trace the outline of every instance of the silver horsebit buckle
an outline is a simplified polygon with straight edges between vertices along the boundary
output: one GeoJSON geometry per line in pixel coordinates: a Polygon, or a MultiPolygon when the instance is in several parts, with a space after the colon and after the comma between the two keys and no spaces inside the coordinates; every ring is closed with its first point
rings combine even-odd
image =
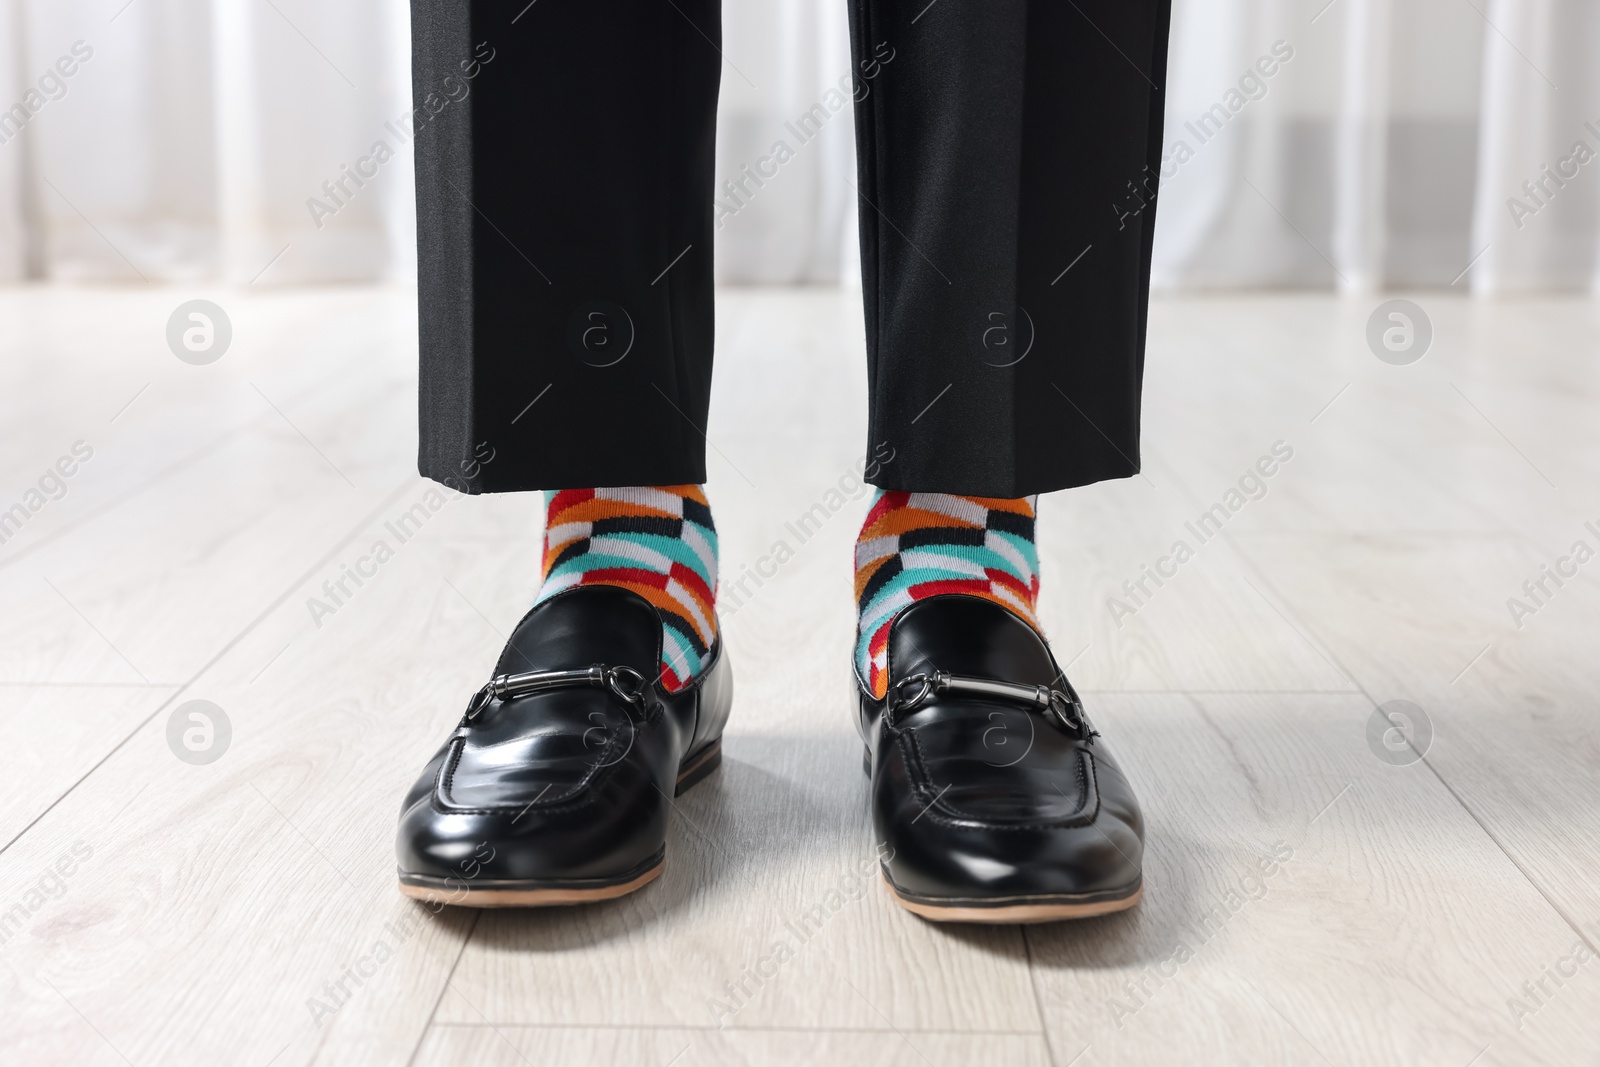
{"type": "Polygon", "coordinates": [[[890,690],[888,709],[891,722],[896,715],[913,710],[932,696],[948,692],[982,696],[1022,703],[1044,711],[1066,728],[1083,733],[1086,740],[1096,734],[1089,728],[1083,706],[1077,694],[1067,681],[1065,690],[1043,685],[1029,685],[953,674],[942,671],[912,675],[903,679],[890,690]]]}
{"type": "Polygon", "coordinates": [[[540,671],[495,676],[474,694],[465,712],[463,723],[473,722],[493,700],[509,698],[536,692],[584,686],[605,689],[624,704],[632,718],[642,722],[659,706],[652,684],[639,671],[627,666],[606,666],[597,664],[585,669],[540,671]]]}

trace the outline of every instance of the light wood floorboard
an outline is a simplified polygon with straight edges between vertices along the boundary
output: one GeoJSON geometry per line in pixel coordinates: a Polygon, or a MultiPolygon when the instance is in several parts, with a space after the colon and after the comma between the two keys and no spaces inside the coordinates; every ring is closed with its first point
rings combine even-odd
{"type": "Polygon", "coordinates": [[[398,288],[251,293],[47,288],[0,292],[0,414],[20,445],[0,456],[0,507],[12,501],[79,438],[96,456],[0,550],[0,744],[11,758],[0,792],[0,1061],[34,1064],[786,1064],[842,1059],[899,1064],[1568,1064],[1600,1058],[1600,963],[1561,973],[1580,938],[1600,946],[1600,790],[1594,717],[1600,589],[1594,562],[1517,629],[1504,602],[1599,520],[1600,318],[1589,300],[1477,303],[1424,294],[1437,349],[1411,368],[1379,364],[1361,339],[1371,301],[1305,295],[1160,299],[1152,306],[1142,476],[1046,498],[1040,522],[1044,623],[1143,799],[1150,828],[1146,903],[1122,916],[1051,927],[950,928],[923,923],[893,905],[873,876],[860,744],[851,727],[850,549],[866,498],[853,481],[865,412],[859,303],[832,290],[724,292],[708,463],[722,549],[724,628],[739,690],[723,768],[675,803],[666,875],[632,899],[570,910],[436,914],[394,892],[392,837],[399,796],[458,716],[537,587],[540,503],[534,496],[453,497],[403,542],[388,526],[430,491],[414,472],[414,303],[398,288]],[[197,294],[223,302],[235,322],[235,350],[208,368],[179,364],[159,336],[171,307],[197,294]],[[167,749],[166,716],[187,699],[214,700],[231,718],[232,746],[215,764],[189,766],[167,749]],[[1435,730],[1424,761],[1390,766],[1367,740],[1374,705],[1399,698],[1422,705],[1435,730]],[[1196,538],[1191,525],[1280,440],[1295,453],[1214,537],[1196,538]],[[309,602],[381,537],[395,556],[318,620],[309,602]],[[726,591],[782,539],[794,558],[737,600],[726,591]],[[803,540],[789,526],[833,490],[848,498],[803,540]],[[1197,552],[1160,585],[1144,572],[1182,538],[1197,552]]]}
{"type": "Polygon", "coordinates": [[[437,1067],[465,1063],[494,1067],[522,1067],[526,1064],[560,1063],[573,1065],[636,1064],[670,1064],[674,1067],[741,1067],[759,1064],[801,1067],[830,1062],[882,1064],[886,1067],[1046,1067],[1050,1062],[1042,1037],[1005,1034],[974,1035],[924,1032],[905,1034],[818,1030],[733,1031],[626,1028],[569,1028],[499,1027],[450,1025],[433,1027],[416,1060],[416,1067],[437,1067]]]}

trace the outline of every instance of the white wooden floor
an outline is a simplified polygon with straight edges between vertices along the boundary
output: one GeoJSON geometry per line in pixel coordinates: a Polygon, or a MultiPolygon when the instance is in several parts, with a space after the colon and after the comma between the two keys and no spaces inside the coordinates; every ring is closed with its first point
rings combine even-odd
{"type": "MultiPolygon", "coordinates": [[[[1032,929],[931,927],[850,880],[871,847],[849,695],[850,547],[865,501],[852,501],[725,625],[739,691],[722,771],[677,802],[665,877],[626,902],[553,912],[432,914],[394,891],[392,837],[399,796],[454,721],[535,589],[540,509],[532,497],[454,498],[404,545],[384,528],[427,491],[414,472],[414,310],[404,290],[347,288],[285,293],[44,289],[0,291],[0,507],[40,502],[0,554],[0,1061],[9,1064],[631,1064],[1423,1064],[1450,1067],[1600,1061],[1600,656],[1600,561],[1588,562],[1518,621],[1506,604],[1581,541],[1600,549],[1600,304],[1572,299],[1484,303],[1422,293],[1436,339],[1419,364],[1382,364],[1363,341],[1374,300],[1300,296],[1158,300],[1152,310],[1142,477],[1048,497],[1042,505],[1043,613],[1056,646],[1141,793],[1149,822],[1145,904],[1122,916],[1032,929]],[[211,366],[184,365],[165,346],[166,317],[193,296],[210,296],[232,317],[233,347],[211,366]],[[190,766],[168,749],[167,720],[188,700],[222,707],[233,738],[216,762],[190,766]],[[1422,762],[1387,763],[1367,738],[1374,707],[1398,699],[1420,706],[1434,735],[1422,762]],[[1187,526],[1280,442],[1294,454],[1203,546],[1187,526]],[[395,555],[318,626],[306,603],[382,537],[395,555]],[[1182,539],[1196,554],[1137,604],[1122,591],[1182,539]],[[25,494],[78,441],[91,450],[56,499],[25,494]],[[829,919],[805,942],[787,924],[820,903],[829,919]]],[[[864,446],[860,311],[848,296],[818,290],[723,294],[710,481],[728,577],[756,561],[851,468],[864,446]]]]}

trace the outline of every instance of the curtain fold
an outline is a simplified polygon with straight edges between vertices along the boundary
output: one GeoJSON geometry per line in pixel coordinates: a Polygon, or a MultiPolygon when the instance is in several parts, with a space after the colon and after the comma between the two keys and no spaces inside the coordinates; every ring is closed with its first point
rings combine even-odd
{"type": "Polygon", "coordinates": [[[1482,186],[1475,208],[1472,249],[1481,256],[1472,273],[1473,291],[1481,293],[1523,290],[1594,288],[1600,280],[1595,244],[1600,233],[1600,75],[1594,57],[1600,38],[1600,6],[1571,0],[1497,0],[1486,5],[1487,19],[1497,29],[1485,36],[1480,153],[1476,161],[1482,186]]]}
{"type": "MultiPolygon", "coordinates": [[[[1176,0],[1168,84],[1167,147],[1152,280],[1156,288],[1329,287],[1358,292],[1390,287],[1454,287],[1479,293],[1595,288],[1600,274],[1600,6],[1583,0],[1176,0]]],[[[411,141],[428,125],[411,114],[407,4],[402,0],[0,0],[0,281],[38,278],[135,282],[213,278],[257,285],[371,280],[414,273],[411,141]]],[[[809,0],[724,0],[724,68],[718,151],[717,277],[726,283],[854,282],[855,199],[850,91],[873,85],[851,69],[844,3],[809,0]]],[[[517,30],[509,4],[504,26],[481,31],[499,61],[516,62],[517,30]]],[[[890,45],[901,52],[919,46],[914,24],[890,45]]],[[[441,101],[472,86],[430,87],[441,101]]],[[[1085,34],[1094,34],[1093,5],[1082,4],[1085,34]]]]}

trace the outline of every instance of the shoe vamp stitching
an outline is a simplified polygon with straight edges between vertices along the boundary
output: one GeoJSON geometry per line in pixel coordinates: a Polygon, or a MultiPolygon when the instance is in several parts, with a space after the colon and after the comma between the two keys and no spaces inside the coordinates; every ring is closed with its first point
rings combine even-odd
{"type": "MultiPolygon", "coordinates": [[[[999,830],[1031,830],[1079,828],[1092,825],[1100,810],[1098,788],[1094,788],[1094,804],[1092,810],[1084,810],[1063,819],[1020,822],[989,820],[968,815],[938,799],[939,792],[931,783],[915,729],[901,731],[898,741],[902,756],[912,774],[914,788],[918,795],[933,797],[926,809],[928,816],[943,824],[953,826],[977,826],[999,830]]],[[[1079,796],[1083,795],[1086,788],[1094,787],[1094,762],[1092,757],[1078,749],[1078,758],[1074,762],[1079,796]],[[1085,763],[1091,778],[1085,779],[1085,763]]]]}
{"type": "MultiPolygon", "coordinates": [[[[510,811],[523,812],[533,810],[548,812],[575,810],[598,803],[595,786],[601,783],[603,775],[620,762],[620,758],[608,761],[606,757],[617,747],[618,741],[613,737],[588,771],[565,792],[546,801],[537,798],[531,803],[473,807],[453,806],[444,810],[457,814],[495,814],[510,811]]],[[[447,798],[451,796],[454,775],[465,747],[465,739],[461,738],[441,769],[442,788],[434,792],[435,808],[437,797],[441,794],[447,798]]],[[[629,743],[630,750],[633,740],[630,736],[629,743]]]]}

